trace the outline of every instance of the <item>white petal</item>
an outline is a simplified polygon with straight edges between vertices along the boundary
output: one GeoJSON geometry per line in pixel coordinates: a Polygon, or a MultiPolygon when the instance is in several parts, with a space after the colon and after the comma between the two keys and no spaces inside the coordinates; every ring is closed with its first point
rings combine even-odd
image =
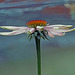
{"type": "Polygon", "coordinates": [[[49,31],[48,30],[48,35],[53,38],[54,38],[54,35],[49,31]]]}
{"type": "Polygon", "coordinates": [[[26,32],[28,34],[30,34],[34,32],[35,30],[35,28],[28,28],[26,32]]]}
{"type": "Polygon", "coordinates": [[[26,32],[23,30],[16,30],[18,31],[6,32],[0,32],[0,35],[16,35],[26,32]]]}
{"type": "Polygon", "coordinates": [[[72,25],[51,25],[49,26],[44,27],[44,30],[57,32],[69,32],[75,30],[75,28],[71,29],[68,29],[72,27],[72,25]]]}
{"type": "Polygon", "coordinates": [[[75,29],[75,28],[71,29],[61,29],[56,30],[54,29],[49,31],[61,32],[67,32],[74,31],[75,29]]]}
{"type": "Polygon", "coordinates": [[[54,35],[61,36],[65,35],[65,33],[53,31],[49,31],[54,35]]]}
{"type": "Polygon", "coordinates": [[[10,26],[0,26],[0,28],[11,30],[14,30],[25,29],[29,27],[22,27],[10,26]]]}
{"type": "Polygon", "coordinates": [[[62,28],[60,29],[65,28],[70,28],[74,26],[72,25],[64,25],[58,24],[60,25],[50,25],[45,27],[50,27],[51,29],[51,27],[55,29],[59,29],[62,28]]]}

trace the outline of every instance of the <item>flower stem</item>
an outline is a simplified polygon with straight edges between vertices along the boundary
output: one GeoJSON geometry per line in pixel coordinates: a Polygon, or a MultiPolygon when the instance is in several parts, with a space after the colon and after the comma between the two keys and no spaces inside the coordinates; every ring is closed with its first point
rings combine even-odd
{"type": "Polygon", "coordinates": [[[40,34],[38,32],[37,36],[35,36],[36,47],[37,55],[37,65],[38,75],[41,75],[41,58],[40,45],[40,34]]]}

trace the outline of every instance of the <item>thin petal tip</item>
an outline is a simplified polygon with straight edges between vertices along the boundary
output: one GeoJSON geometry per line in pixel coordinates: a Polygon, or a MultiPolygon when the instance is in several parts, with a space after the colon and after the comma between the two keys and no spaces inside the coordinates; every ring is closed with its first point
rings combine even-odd
{"type": "Polygon", "coordinates": [[[69,28],[73,27],[73,25],[66,25],[67,28],[69,28]]]}

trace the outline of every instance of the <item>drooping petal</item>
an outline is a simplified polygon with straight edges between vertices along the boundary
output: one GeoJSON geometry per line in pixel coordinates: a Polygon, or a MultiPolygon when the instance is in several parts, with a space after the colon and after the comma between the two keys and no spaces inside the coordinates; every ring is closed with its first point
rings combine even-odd
{"type": "Polygon", "coordinates": [[[51,26],[46,26],[42,28],[47,31],[49,36],[52,37],[52,35],[63,36],[65,33],[66,32],[74,31],[75,29],[75,28],[71,29],[69,29],[73,26],[71,25],[49,25],[51,26]]]}
{"type": "Polygon", "coordinates": [[[59,29],[57,30],[53,30],[51,31],[60,32],[69,32],[75,30],[75,29],[59,29]]]}
{"type": "Polygon", "coordinates": [[[25,32],[26,31],[18,30],[17,31],[7,32],[0,32],[0,35],[17,35],[25,32]]]}
{"type": "Polygon", "coordinates": [[[28,28],[26,32],[28,34],[32,34],[35,30],[35,28],[28,28]]]}
{"type": "Polygon", "coordinates": [[[52,27],[56,29],[61,28],[72,28],[74,26],[72,25],[63,25],[60,24],[56,25],[50,25],[45,27],[52,27]]]}
{"type": "Polygon", "coordinates": [[[62,32],[50,31],[53,35],[62,36],[66,34],[62,32]]]}
{"type": "MultiPolygon", "coordinates": [[[[44,27],[44,30],[59,30],[60,31],[61,30],[61,33],[62,31],[64,32],[65,31],[65,32],[68,32],[71,31],[71,29],[68,29],[73,27],[72,25],[50,25],[50,26],[46,26],[44,27]]],[[[72,30],[74,30],[72,29],[72,30]]]]}
{"type": "Polygon", "coordinates": [[[27,33],[27,30],[30,28],[26,27],[19,27],[7,26],[1,26],[1,28],[5,29],[3,28],[13,30],[15,31],[9,32],[0,32],[0,35],[17,35],[23,33],[27,33]]]}
{"type": "Polygon", "coordinates": [[[48,35],[53,38],[54,38],[54,35],[49,31],[48,30],[48,35]]]}
{"type": "Polygon", "coordinates": [[[59,32],[67,32],[75,30],[75,28],[71,29],[68,29],[72,27],[72,25],[52,25],[44,27],[44,30],[54,31],[59,32]]]}
{"type": "Polygon", "coordinates": [[[11,30],[16,30],[23,29],[27,29],[29,27],[23,27],[11,26],[0,26],[0,28],[11,30]]]}

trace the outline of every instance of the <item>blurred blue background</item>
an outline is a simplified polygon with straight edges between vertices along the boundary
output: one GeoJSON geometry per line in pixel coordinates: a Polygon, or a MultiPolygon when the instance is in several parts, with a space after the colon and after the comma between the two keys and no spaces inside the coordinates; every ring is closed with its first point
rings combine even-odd
{"type": "MultiPolygon", "coordinates": [[[[44,20],[51,24],[56,24],[73,25],[75,28],[75,0],[0,0],[0,26],[27,26],[25,25],[28,21],[33,20],[44,20]]],[[[11,36],[0,36],[0,75],[37,75],[36,64],[36,57],[35,42],[33,38],[30,43],[29,39],[28,41],[26,34],[19,34],[21,35],[11,36]]],[[[75,31],[71,32],[65,34],[67,35],[60,37],[56,36],[55,38],[50,38],[49,36],[50,41],[45,40],[41,39],[41,44],[42,62],[42,75],[75,75],[75,31]]],[[[0,31],[8,31],[6,30],[0,29],[0,31]]]]}

